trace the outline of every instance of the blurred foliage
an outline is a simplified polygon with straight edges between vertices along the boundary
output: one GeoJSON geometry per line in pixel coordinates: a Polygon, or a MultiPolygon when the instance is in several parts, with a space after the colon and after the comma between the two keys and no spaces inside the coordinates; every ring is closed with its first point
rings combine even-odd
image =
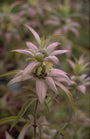
{"type": "MultiPolygon", "coordinates": [[[[31,82],[27,81],[20,83],[16,83],[8,87],[7,85],[14,73],[18,68],[25,67],[28,62],[29,61],[25,61],[25,56],[21,55],[17,53],[11,53],[10,51],[14,49],[21,48],[25,48],[25,41],[31,41],[35,43],[33,38],[25,28],[23,24],[27,24],[31,26],[42,36],[47,38],[51,37],[51,41],[59,41],[62,49],[68,49],[72,52],[67,55],[58,56],[60,61],[60,68],[67,72],[69,76],[73,79],[75,79],[71,81],[77,82],[77,84],[72,84],[69,89],[70,89],[73,96],[76,108],[75,114],[73,114],[68,102],[64,94],[60,89],[60,94],[54,97],[51,91],[51,96],[47,96],[46,103],[42,106],[39,105],[38,110],[38,122],[42,124],[43,126],[40,128],[41,125],[38,125],[38,129],[37,133],[39,137],[42,132],[42,139],[64,139],[68,138],[68,134],[70,135],[70,139],[90,139],[89,124],[90,121],[89,116],[89,87],[85,84],[88,83],[89,85],[89,68],[85,68],[85,64],[89,62],[89,16],[88,18],[89,12],[89,1],[87,0],[43,0],[24,0],[18,1],[20,0],[14,1],[10,0],[4,1],[6,0],[0,0],[0,76],[0,135],[0,139],[13,139],[11,138],[17,139],[18,135],[24,125],[25,127],[25,118],[28,122],[33,120],[32,114],[33,116],[34,101],[31,107],[24,111],[24,119],[22,119],[20,114],[19,122],[10,132],[10,125],[15,117],[20,111],[23,105],[25,105],[28,99],[27,98],[31,99],[35,95],[33,90],[34,86],[31,82]],[[78,85],[84,85],[85,92],[80,93],[80,89],[77,90],[78,85]],[[1,76],[12,71],[12,70],[14,71],[11,76],[1,76]],[[43,125],[45,124],[53,124],[56,126],[49,127],[43,125]],[[84,54],[83,62],[80,63],[80,59],[82,54],[84,54]],[[70,60],[74,63],[74,67],[72,68],[69,66],[71,65],[70,60]],[[57,132],[57,126],[61,128],[57,132]],[[82,75],[87,75],[82,79],[82,75]],[[50,101],[52,97],[53,101],[50,101]],[[11,117],[8,119],[4,118],[11,117]],[[79,83],[77,81],[79,78],[79,83]],[[66,58],[68,59],[66,62],[66,58]],[[60,36],[58,35],[63,34],[60,36]]],[[[27,131],[25,137],[25,139],[33,138],[33,131],[32,126],[28,127],[26,124],[27,131]]]]}

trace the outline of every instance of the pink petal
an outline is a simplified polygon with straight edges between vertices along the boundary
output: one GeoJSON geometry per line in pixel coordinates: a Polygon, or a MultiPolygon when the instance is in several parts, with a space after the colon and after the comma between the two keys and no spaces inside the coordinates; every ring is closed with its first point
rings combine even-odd
{"type": "Polygon", "coordinates": [[[6,130],[5,132],[5,139],[14,139],[6,130]]]}
{"type": "Polygon", "coordinates": [[[83,81],[87,76],[87,74],[84,74],[80,76],[83,81]]]}
{"type": "Polygon", "coordinates": [[[52,55],[56,55],[66,53],[71,51],[67,50],[55,50],[55,51],[50,54],[52,55]]]}
{"type": "Polygon", "coordinates": [[[39,44],[41,43],[40,37],[39,36],[35,30],[29,26],[25,24],[25,25],[32,33],[39,44]]]}
{"type": "Polygon", "coordinates": [[[85,80],[86,82],[89,81],[90,81],[90,77],[87,77],[85,80]]]}
{"type": "Polygon", "coordinates": [[[67,80],[67,78],[65,78],[62,76],[60,77],[53,78],[55,79],[55,80],[59,82],[63,82],[69,84],[71,83],[71,80],[67,80]]]}
{"type": "Polygon", "coordinates": [[[24,75],[25,75],[31,72],[34,68],[36,66],[40,63],[38,62],[32,62],[24,69],[23,74],[24,75]]]}
{"type": "Polygon", "coordinates": [[[90,81],[87,82],[83,84],[87,86],[90,85],[90,81]]]}
{"type": "Polygon", "coordinates": [[[68,63],[70,64],[73,69],[75,66],[74,62],[69,59],[67,59],[68,63]]]}
{"type": "Polygon", "coordinates": [[[48,45],[46,49],[47,49],[47,51],[51,52],[61,43],[55,42],[53,43],[49,45],[48,45]]]}
{"type": "Polygon", "coordinates": [[[58,69],[52,68],[50,74],[52,76],[60,75],[64,75],[66,73],[63,71],[58,69]]]}
{"type": "Polygon", "coordinates": [[[34,51],[38,50],[37,46],[30,42],[26,42],[28,48],[34,51]]]}
{"type": "Polygon", "coordinates": [[[58,69],[52,68],[50,74],[51,76],[58,77],[64,77],[68,79],[69,80],[68,76],[66,75],[64,71],[58,69]]]}
{"type": "Polygon", "coordinates": [[[74,22],[72,22],[71,25],[76,27],[80,27],[80,25],[78,23],[74,22]]]}
{"type": "Polygon", "coordinates": [[[50,77],[46,77],[46,82],[52,90],[56,93],[57,93],[57,89],[53,79],[50,77]]]}
{"type": "Polygon", "coordinates": [[[78,38],[79,34],[78,30],[72,27],[71,29],[70,27],[70,31],[72,31],[78,38]]]}
{"type": "Polygon", "coordinates": [[[13,84],[17,82],[19,82],[30,79],[33,77],[31,76],[25,76],[25,77],[21,75],[19,76],[14,76],[16,77],[12,79],[8,84],[9,85],[13,84]]]}
{"type": "Polygon", "coordinates": [[[42,104],[44,101],[46,94],[47,90],[47,86],[44,80],[40,79],[42,80],[38,79],[36,81],[36,92],[39,98],[40,103],[42,104]]]}
{"type": "Polygon", "coordinates": [[[13,52],[18,52],[24,54],[33,56],[33,54],[29,51],[27,50],[17,49],[15,50],[10,51],[13,52]]]}
{"type": "Polygon", "coordinates": [[[15,77],[20,76],[23,72],[23,70],[19,71],[15,76],[15,77]]]}
{"type": "Polygon", "coordinates": [[[84,94],[85,94],[86,90],[86,87],[83,85],[79,85],[77,88],[78,90],[84,94]]]}
{"type": "Polygon", "coordinates": [[[20,1],[16,1],[18,2],[13,2],[15,3],[11,4],[10,9],[11,11],[14,7],[15,9],[15,6],[17,6],[21,4],[21,2],[20,1]]]}
{"type": "Polygon", "coordinates": [[[67,33],[69,29],[69,27],[67,26],[65,26],[62,28],[65,33],[67,33]]]}
{"type": "Polygon", "coordinates": [[[49,56],[45,58],[45,60],[51,62],[55,64],[59,64],[59,61],[57,57],[55,56],[49,56]]]}
{"type": "Polygon", "coordinates": [[[55,26],[59,25],[59,22],[57,21],[52,20],[49,20],[45,21],[46,26],[47,25],[51,25],[55,26]]]}
{"type": "Polygon", "coordinates": [[[90,62],[88,62],[82,66],[84,66],[84,68],[87,68],[90,64],[90,62]]]}

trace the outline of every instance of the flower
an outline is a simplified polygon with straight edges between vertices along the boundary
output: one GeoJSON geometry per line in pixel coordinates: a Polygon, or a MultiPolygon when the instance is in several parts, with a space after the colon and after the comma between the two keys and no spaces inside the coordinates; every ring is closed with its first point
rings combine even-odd
{"type": "Polygon", "coordinates": [[[36,85],[36,92],[40,102],[43,103],[46,96],[46,94],[48,87],[53,91],[56,93],[58,92],[57,90],[57,86],[61,87],[61,90],[63,87],[61,83],[65,82],[66,83],[70,82],[69,81],[69,79],[65,72],[59,69],[53,68],[53,63],[58,64],[59,62],[58,58],[54,55],[56,55],[68,52],[67,50],[55,50],[55,48],[60,44],[57,42],[53,42],[55,43],[50,44],[44,48],[41,44],[42,44],[41,40],[39,36],[35,30],[27,25],[26,26],[33,34],[38,44],[38,46],[34,45],[33,43],[29,42],[26,43],[28,48],[29,49],[21,50],[22,49],[13,50],[13,52],[19,52],[28,55],[32,61],[32,62],[29,63],[24,70],[20,70],[15,76],[9,83],[9,85],[13,84],[14,83],[23,81],[28,80],[34,80],[36,85]]]}
{"type": "Polygon", "coordinates": [[[76,59],[74,56],[75,62],[71,61],[73,60],[67,59],[67,60],[71,67],[72,67],[74,74],[78,75],[83,73],[87,71],[89,65],[89,61],[88,63],[87,60],[84,54],[82,55],[81,56],[79,59],[76,59]]]}
{"type": "Polygon", "coordinates": [[[24,81],[30,79],[35,81],[36,83],[36,92],[38,96],[41,103],[43,103],[46,96],[47,88],[49,87],[50,89],[56,93],[59,91],[57,91],[57,87],[55,86],[59,86],[60,81],[61,82],[64,83],[62,82],[67,82],[68,84],[69,80],[69,79],[65,72],[61,70],[53,68],[51,63],[46,61],[41,63],[40,62],[34,63],[36,62],[31,62],[25,69],[18,72],[15,76],[9,83],[9,85],[13,84],[14,83],[24,81]]]}
{"type": "Polygon", "coordinates": [[[57,57],[56,56],[56,55],[66,53],[70,51],[68,50],[55,50],[55,49],[59,44],[59,42],[54,42],[48,45],[45,44],[45,42],[43,47],[43,40],[41,40],[38,34],[34,29],[27,25],[25,25],[32,33],[34,36],[38,44],[37,46],[31,42],[26,42],[27,47],[28,48],[24,50],[20,49],[12,50],[12,52],[18,52],[29,56],[31,60],[37,61],[41,62],[45,60],[46,61],[47,61],[51,62],[55,64],[59,64],[59,61],[57,57]]]}
{"type": "Polygon", "coordinates": [[[73,33],[74,35],[78,37],[79,35],[78,29],[80,26],[76,21],[75,22],[73,17],[76,16],[72,13],[70,13],[71,9],[71,7],[70,7],[68,2],[66,0],[65,2],[62,6],[61,4],[56,7],[58,9],[54,10],[54,8],[52,13],[51,11],[51,16],[50,14],[49,19],[45,20],[45,24],[48,25],[50,25],[58,27],[59,28],[55,30],[54,33],[55,34],[66,34],[66,36],[69,32],[69,31],[73,33]],[[53,12],[53,16],[52,14],[53,12]]]}
{"type": "Polygon", "coordinates": [[[77,90],[82,93],[85,94],[86,90],[86,86],[90,84],[90,79],[86,73],[83,73],[87,71],[87,67],[89,66],[89,62],[86,62],[85,56],[83,55],[77,60],[75,57],[75,63],[71,60],[69,59],[67,60],[71,66],[73,70],[75,75],[73,76],[71,76],[71,81],[70,85],[72,88],[72,86],[76,87],[77,90]]]}
{"type": "Polygon", "coordinates": [[[88,75],[87,74],[83,74],[79,76],[71,76],[71,81],[72,79],[70,86],[72,86],[70,87],[75,86],[78,91],[84,94],[86,93],[86,85],[87,87],[90,83],[90,78],[86,76],[88,75]]]}
{"type": "Polygon", "coordinates": [[[19,31],[17,29],[18,24],[17,23],[21,24],[23,20],[23,18],[21,14],[20,16],[21,11],[20,11],[19,7],[21,3],[20,1],[16,2],[12,3],[14,4],[5,4],[0,7],[0,35],[4,36],[5,39],[8,44],[10,44],[10,43],[13,38],[14,36],[14,38],[19,40],[21,39],[19,33],[19,31]],[[13,12],[13,11],[16,6],[18,9],[18,11],[13,12]]]}

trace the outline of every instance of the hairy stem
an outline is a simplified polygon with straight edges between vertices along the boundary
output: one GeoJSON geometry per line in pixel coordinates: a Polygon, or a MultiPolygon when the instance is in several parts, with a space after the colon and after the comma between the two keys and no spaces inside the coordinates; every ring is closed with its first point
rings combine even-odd
{"type": "Polygon", "coordinates": [[[33,124],[34,130],[34,139],[36,139],[36,131],[37,125],[36,121],[37,117],[37,110],[38,104],[38,100],[36,100],[36,102],[34,112],[34,116],[33,114],[34,118],[34,126],[33,124]]]}

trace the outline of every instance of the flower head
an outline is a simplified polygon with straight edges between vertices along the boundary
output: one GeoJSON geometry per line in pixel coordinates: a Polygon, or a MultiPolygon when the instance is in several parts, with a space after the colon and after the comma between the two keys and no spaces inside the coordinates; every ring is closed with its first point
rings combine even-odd
{"type": "Polygon", "coordinates": [[[65,72],[61,70],[53,68],[53,63],[58,64],[59,62],[58,58],[54,55],[56,55],[68,52],[67,50],[55,50],[55,48],[60,44],[57,42],[55,42],[44,47],[41,46],[41,40],[39,36],[35,30],[27,25],[26,26],[33,34],[38,44],[38,46],[34,45],[33,43],[29,42],[25,43],[27,44],[27,49],[23,50],[18,49],[16,50],[12,50],[15,52],[19,52],[28,55],[32,60],[33,61],[29,63],[25,69],[18,72],[15,76],[9,83],[9,85],[15,83],[15,82],[19,82],[30,79],[30,80],[34,80],[36,85],[36,92],[39,99],[41,103],[43,103],[46,96],[46,94],[48,87],[54,92],[57,93],[57,86],[61,87],[60,86],[60,82],[63,83],[63,82],[68,83],[69,81],[69,79],[65,72]]]}
{"type": "Polygon", "coordinates": [[[28,48],[23,50],[21,49],[11,50],[14,52],[18,52],[29,56],[31,60],[41,62],[45,60],[46,61],[52,62],[54,64],[59,64],[59,61],[57,57],[55,56],[57,55],[69,52],[69,50],[55,50],[59,44],[59,42],[54,42],[48,45],[46,43],[43,47],[43,45],[42,41],[44,40],[41,40],[38,34],[34,29],[27,25],[25,25],[32,33],[34,36],[37,42],[37,45],[36,45],[31,42],[26,42],[27,47],[28,48]]]}
{"type": "Polygon", "coordinates": [[[86,62],[86,60],[84,56],[83,54],[79,59],[78,61],[75,57],[75,63],[72,61],[68,59],[67,61],[68,61],[72,68],[75,75],[73,76],[71,76],[71,80],[72,80],[70,84],[71,86],[72,88],[72,86],[76,87],[77,90],[82,93],[85,94],[86,90],[86,86],[90,84],[90,79],[86,73],[84,72],[86,72],[89,65],[89,62],[86,62]]]}

